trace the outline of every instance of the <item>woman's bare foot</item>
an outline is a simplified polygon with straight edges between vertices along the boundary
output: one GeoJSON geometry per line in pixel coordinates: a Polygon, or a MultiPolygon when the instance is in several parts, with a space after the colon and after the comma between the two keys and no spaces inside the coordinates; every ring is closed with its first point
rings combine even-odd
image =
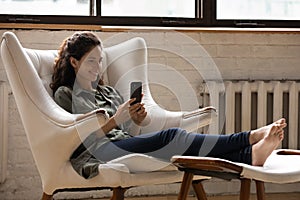
{"type": "Polygon", "coordinates": [[[273,125],[278,125],[278,128],[281,130],[287,126],[286,121],[284,118],[282,118],[274,122],[273,123],[266,126],[264,126],[255,130],[251,131],[249,139],[249,141],[251,145],[255,144],[261,140],[266,136],[267,136],[269,131],[273,125]]]}
{"type": "Polygon", "coordinates": [[[275,150],[282,140],[283,140],[284,136],[284,132],[282,128],[282,124],[274,123],[268,126],[270,126],[270,127],[263,138],[252,146],[252,165],[257,166],[263,166],[266,160],[272,152],[274,150],[275,150]]]}

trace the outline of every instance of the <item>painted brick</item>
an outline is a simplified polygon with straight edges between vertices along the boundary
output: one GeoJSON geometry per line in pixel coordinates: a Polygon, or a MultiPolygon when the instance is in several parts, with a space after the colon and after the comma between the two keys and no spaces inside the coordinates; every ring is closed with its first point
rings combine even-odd
{"type": "Polygon", "coordinates": [[[271,43],[271,41],[270,34],[260,33],[244,33],[240,32],[242,33],[233,33],[234,37],[234,44],[239,44],[246,45],[244,44],[253,45],[267,45],[271,43]]]}
{"type": "Polygon", "coordinates": [[[274,33],[269,35],[270,39],[270,43],[272,44],[276,44],[291,45],[295,45],[295,44],[299,45],[300,43],[300,34],[296,33],[288,33],[276,34],[274,33]]]}
{"type": "Polygon", "coordinates": [[[280,58],[287,58],[292,57],[299,56],[300,54],[297,50],[300,50],[299,47],[292,47],[281,45],[273,45],[271,46],[252,46],[251,49],[250,57],[259,58],[273,58],[271,57],[280,58]]]}
{"type": "Polygon", "coordinates": [[[249,45],[218,45],[217,50],[217,56],[220,57],[227,57],[231,58],[240,57],[248,57],[251,51],[251,49],[249,45]]]}
{"type": "Polygon", "coordinates": [[[221,45],[228,44],[235,44],[234,42],[235,34],[228,33],[222,32],[218,33],[214,32],[201,32],[200,35],[200,44],[217,44],[221,45]]]}

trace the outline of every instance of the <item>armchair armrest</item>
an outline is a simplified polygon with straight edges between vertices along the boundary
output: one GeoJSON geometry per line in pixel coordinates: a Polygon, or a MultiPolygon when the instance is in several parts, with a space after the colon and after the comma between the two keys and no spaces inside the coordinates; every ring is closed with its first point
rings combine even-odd
{"type": "Polygon", "coordinates": [[[76,115],[75,120],[78,121],[85,120],[83,119],[88,118],[94,115],[102,115],[102,118],[103,116],[106,120],[107,118],[108,120],[109,116],[106,110],[101,108],[94,110],[90,112],[84,114],[80,114],[76,115]]]}
{"type": "Polygon", "coordinates": [[[150,122],[148,126],[142,127],[142,133],[144,133],[162,130],[174,127],[177,127],[185,129],[188,132],[194,131],[200,128],[210,124],[213,119],[217,116],[216,109],[210,106],[200,109],[193,111],[188,112],[176,111],[168,111],[163,109],[158,106],[153,106],[146,109],[149,110],[149,114],[150,122]]]}
{"type": "Polygon", "coordinates": [[[100,130],[102,124],[103,124],[107,121],[109,117],[107,113],[104,109],[97,109],[85,114],[78,114],[74,115],[74,122],[73,126],[75,126],[77,130],[77,132],[82,142],[88,135],[89,135],[93,132],[100,130]]]}
{"type": "Polygon", "coordinates": [[[217,110],[213,107],[211,106],[207,106],[209,107],[206,107],[192,111],[188,112],[184,112],[183,115],[183,119],[186,119],[197,116],[207,113],[217,112],[215,111],[217,110]]]}
{"type": "Polygon", "coordinates": [[[211,106],[210,106],[188,112],[183,112],[182,116],[182,120],[181,127],[188,131],[189,132],[193,131],[208,125],[217,117],[217,112],[215,108],[211,106]]]}

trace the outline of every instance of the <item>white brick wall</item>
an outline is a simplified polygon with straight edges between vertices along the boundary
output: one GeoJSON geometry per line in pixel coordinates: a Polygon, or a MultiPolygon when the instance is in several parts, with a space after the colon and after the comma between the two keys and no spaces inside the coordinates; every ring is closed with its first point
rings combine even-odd
{"type": "MultiPolygon", "coordinates": [[[[182,33],[166,31],[145,31],[141,32],[128,32],[124,33],[110,32],[101,32],[97,33],[104,41],[117,42],[136,35],[144,37],[149,45],[156,48],[149,50],[149,63],[158,63],[160,64],[150,65],[150,81],[154,79],[151,75],[155,74],[159,71],[169,72],[164,66],[170,66],[186,78],[193,89],[198,93],[199,83],[203,80],[196,72],[194,66],[191,66],[186,60],[174,55],[174,52],[188,52],[188,59],[197,59],[199,47],[200,43],[213,59],[222,75],[223,79],[300,79],[300,33],[266,32],[231,32],[195,31],[182,33]],[[183,42],[182,37],[187,37],[195,41],[195,43],[183,42]],[[109,39],[113,36],[113,40],[109,39]]],[[[0,199],[38,199],[42,192],[40,179],[31,154],[22,124],[20,120],[17,108],[12,94],[9,95],[8,162],[8,169],[6,182],[0,185],[0,199]]],[[[56,49],[64,38],[74,32],[70,31],[42,31],[32,30],[28,31],[14,30],[24,46],[29,48],[50,49],[56,49]]],[[[174,91],[170,91],[165,87],[153,84],[152,87],[154,98],[164,107],[171,110],[181,109],[174,91]]],[[[205,187],[210,194],[227,193],[233,193],[238,191],[239,186],[235,181],[230,184],[224,181],[215,180],[205,183],[205,187]],[[213,183],[217,182],[218,187],[213,183]]],[[[142,187],[142,188],[130,190],[129,195],[154,194],[174,193],[178,191],[178,185],[170,185],[168,186],[142,187]]],[[[299,191],[300,184],[290,184],[288,185],[267,185],[267,191],[274,192],[282,192],[299,191]]],[[[2,62],[0,62],[0,80],[6,80],[6,76],[4,70],[2,62]]],[[[57,195],[57,198],[67,198],[78,197],[75,194],[65,194],[57,195]]],[[[170,83],[179,87],[183,84],[170,77],[170,83]]],[[[90,196],[95,196],[95,193],[84,193],[80,195],[81,197],[90,196]]],[[[109,192],[96,193],[101,196],[106,196],[109,192]]],[[[192,108],[197,107],[197,105],[190,105],[186,108],[192,108]]],[[[210,66],[205,66],[205,70],[210,70],[210,66]]],[[[6,30],[0,30],[1,35],[6,30]]]]}

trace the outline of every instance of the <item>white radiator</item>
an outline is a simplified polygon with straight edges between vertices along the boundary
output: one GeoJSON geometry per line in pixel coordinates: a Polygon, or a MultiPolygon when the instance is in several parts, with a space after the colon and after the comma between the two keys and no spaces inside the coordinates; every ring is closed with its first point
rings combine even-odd
{"type": "Polygon", "coordinates": [[[287,120],[288,126],[285,130],[285,138],[282,144],[282,148],[300,149],[299,112],[299,99],[300,83],[297,81],[224,81],[224,83],[218,83],[214,81],[208,81],[202,86],[203,90],[201,93],[203,105],[202,106],[212,105],[217,108],[219,116],[218,120],[211,125],[208,131],[210,133],[230,133],[249,130],[266,125],[284,116],[287,120]]]}

